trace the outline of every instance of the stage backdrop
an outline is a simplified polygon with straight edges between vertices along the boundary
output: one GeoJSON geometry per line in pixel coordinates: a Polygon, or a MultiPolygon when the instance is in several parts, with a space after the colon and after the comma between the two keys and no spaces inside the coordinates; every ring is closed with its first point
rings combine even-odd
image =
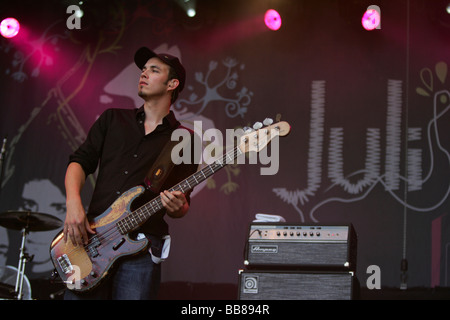
{"type": "MultiPolygon", "coordinates": [[[[172,109],[184,125],[193,127],[195,121],[200,121],[202,133],[213,127],[224,131],[251,125],[268,117],[289,122],[292,133],[279,140],[278,150],[271,148],[271,163],[229,165],[195,189],[189,214],[181,220],[168,220],[172,238],[170,257],[163,265],[163,282],[237,285],[239,269],[243,268],[244,248],[249,226],[257,213],[280,215],[289,223],[353,223],[358,236],[357,276],[362,287],[366,287],[369,266],[379,266],[382,288],[449,286],[450,228],[449,217],[450,167],[449,86],[449,26],[436,11],[441,1],[400,0],[371,2],[367,1],[197,1],[197,17],[189,19],[176,1],[87,1],[81,6],[85,15],[77,21],[67,9],[70,1],[24,1],[12,4],[3,1],[0,7],[1,17],[15,16],[22,26],[18,37],[0,40],[0,137],[6,141],[1,186],[0,210],[30,210],[53,215],[65,220],[64,175],[69,155],[84,139],[91,125],[102,112],[109,108],[139,108],[143,102],[137,95],[139,71],[133,62],[134,52],[142,46],[179,56],[187,71],[186,87],[172,109]],[[370,32],[361,27],[362,14],[371,3],[381,8],[381,28],[370,32]],[[264,26],[263,15],[271,5],[282,14],[282,26],[277,32],[264,26]],[[274,174],[261,175],[261,168],[269,169],[274,174]],[[401,270],[402,261],[407,261],[407,270],[401,270]]],[[[26,273],[30,279],[48,280],[52,269],[48,254],[49,243],[58,230],[46,232],[31,232],[25,247],[34,260],[27,264],[26,273]]],[[[0,232],[0,265],[17,266],[21,232],[1,227],[0,232]]],[[[94,178],[89,178],[83,196],[87,206],[94,184],[94,178]]],[[[204,147],[210,142],[204,136],[204,147]]]]}

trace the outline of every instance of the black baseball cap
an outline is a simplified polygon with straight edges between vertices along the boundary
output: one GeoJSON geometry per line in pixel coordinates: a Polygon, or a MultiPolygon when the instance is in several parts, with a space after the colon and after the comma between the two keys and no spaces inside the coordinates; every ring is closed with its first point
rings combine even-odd
{"type": "Polygon", "coordinates": [[[179,91],[181,92],[184,87],[186,75],[185,70],[178,58],[172,55],[164,53],[157,54],[151,50],[146,47],[141,47],[135,52],[134,60],[139,69],[142,69],[150,58],[156,57],[160,59],[165,63],[172,67],[175,71],[178,77],[176,77],[179,81],[179,91]]]}

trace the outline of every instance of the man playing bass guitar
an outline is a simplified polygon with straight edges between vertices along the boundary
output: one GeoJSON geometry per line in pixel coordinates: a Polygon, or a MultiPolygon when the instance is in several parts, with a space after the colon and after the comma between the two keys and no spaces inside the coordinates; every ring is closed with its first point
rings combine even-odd
{"type": "MultiPolygon", "coordinates": [[[[134,61],[141,71],[138,87],[138,93],[145,103],[138,109],[108,109],[98,118],[89,131],[86,141],[71,155],[65,179],[67,210],[63,233],[65,242],[71,242],[75,246],[87,246],[90,237],[95,237],[96,231],[89,221],[105,212],[114,201],[129,189],[143,183],[147,173],[179,124],[170,108],[185,85],[185,70],[178,58],[167,54],[157,54],[144,47],[135,52],[134,61]],[[80,194],[87,177],[96,171],[98,166],[98,175],[87,214],[82,203],[80,194]]],[[[117,261],[107,279],[88,292],[79,293],[66,289],[65,299],[156,299],[160,280],[161,267],[157,259],[163,245],[165,236],[169,234],[167,224],[163,218],[165,214],[174,218],[181,218],[188,212],[190,200],[188,192],[165,190],[170,186],[197,171],[197,164],[193,163],[175,165],[160,191],[161,202],[164,208],[154,215],[136,230],[135,234],[148,239],[150,250],[144,250],[135,255],[131,255],[117,261]]],[[[61,256],[57,262],[62,266],[68,263],[61,256]]]]}

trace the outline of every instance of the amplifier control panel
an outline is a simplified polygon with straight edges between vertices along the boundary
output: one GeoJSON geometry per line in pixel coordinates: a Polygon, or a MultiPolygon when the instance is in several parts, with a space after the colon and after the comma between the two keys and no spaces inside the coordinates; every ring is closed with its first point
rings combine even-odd
{"type": "Polygon", "coordinates": [[[254,224],[250,226],[248,241],[262,241],[267,240],[274,241],[278,240],[285,241],[315,241],[319,242],[324,241],[329,242],[339,242],[348,241],[349,237],[349,226],[328,226],[306,225],[281,225],[259,224],[254,224]]]}

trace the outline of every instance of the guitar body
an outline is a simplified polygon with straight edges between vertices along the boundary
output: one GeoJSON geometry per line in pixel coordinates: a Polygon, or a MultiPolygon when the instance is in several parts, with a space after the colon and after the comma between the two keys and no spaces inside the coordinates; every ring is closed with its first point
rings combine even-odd
{"type": "Polygon", "coordinates": [[[139,253],[145,250],[148,245],[148,239],[144,239],[137,241],[132,239],[126,234],[122,234],[116,223],[129,214],[131,203],[145,191],[144,187],[137,186],[124,193],[102,214],[90,222],[91,228],[97,232],[93,235],[89,234],[89,244],[82,246],[74,246],[70,239],[64,242],[63,230],[55,237],[50,246],[50,255],[53,263],[60,277],[66,285],[68,289],[79,292],[83,292],[88,291],[96,287],[108,274],[111,268],[116,261],[121,258],[139,253]]]}

